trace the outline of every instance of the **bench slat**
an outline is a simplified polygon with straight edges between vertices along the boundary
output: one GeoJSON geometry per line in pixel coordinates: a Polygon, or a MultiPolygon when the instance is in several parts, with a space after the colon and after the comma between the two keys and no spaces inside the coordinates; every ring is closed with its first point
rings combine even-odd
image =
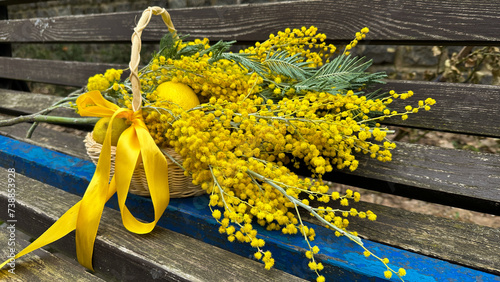
{"type": "MultiPolygon", "coordinates": [[[[329,174],[325,175],[325,179],[355,186],[408,197],[494,214],[500,215],[500,188],[498,184],[498,171],[500,171],[500,155],[490,154],[412,144],[398,143],[398,147],[393,152],[393,162],[381,163],[372,159],[365,155],[359,155],[360,167],[352,174],[335,171],[329,174]]],[[[85,152],[82,141],[84,137],[71,136],[65,137],[58,132],[38,129],[33,136],[39,142],[62,148],[63,152],[78,150],[78,156],[84,156],[85,152]]],[[[28,125],[18,125],[1,130],[23,138],[28,125]]],[[[309,172],[303,171],[300,173],[309,176],[309,172]]]]}
{"type": "Polygon", "coordinates": [[[418,113],[410,116],[407,120],[403,121],[399,118],[392,118],[384,121],[385,124],[453,132],[494,137],[500,137],[500,123],[497,121],[500,116],[500,109],[497,102],[500,95],[500,86],[469,84],[414,81],[401,81],[391,80],[382,88],[387,91],[394,90],[398,93],[402,93],[411,90],[416,94],[413,97],[406,100],[395,99],[391,106],[395,109],[404,109],[405,105],[411,105],[416,106],[418,100],[424,100],[428,97],[434,98],[436,103],[429,112],[422,110],[418,113]]]}
{"type": "MultiPolygon", "coordinates": [[[[11,118],[24,115],[28,115],[39,112],[48,108],[55,104],[57,102],[65,97],[46,94],[33,93],[4,89],[0,89],[0,101],[3,101],[0,105],[0,119],[7,118],[11,118]],[[4,117],[1,115],[7,115],[4,117]]],[[[68,117],[82,117],[76,113],[74,109],[66,108],[61,107],[53,110],[48,114],[53,116],[68,117]]],[[[79,126],[75,125],[71,125],[68,127],[78,127],[92,130],[92,126],[84,125],[79,126]]]]}
{"type": "Polygon", "coordinates": [[[5,89],[0,89],[0,101],[3,101],[0,105],[0,112],[2,113],[11,114],[8,112],[15,112],[12,114],[29,114],[34,113],[40,111],[49,107],[64,97],[58,97],[58,96],[24,92],[5,89]]]}
{"type": "MultiPolygon", "coordinates": [[[[233,5],[178,9],[170,10],[173,21],[180,32],[195,37],[206,37],[216,40],[261,41],[265,39],[264,35],[289,27],[296,27],[316,25],[332,40],[349,41],[353,39],[353,33],[365,26],[369,26],[373,32],[368,36],[371,43],[424,44],[449,44],[496,45],[500,40],[500,27],[497,23],[499,17],[500,3],[487,0],[469,0],[463,1],[445,0],[437,2],[432,0],[424,0],[416,2],[411,0],[391,1],[373,1],[369,0],[336,2],[319,0],[317,1],[300,1],[282,2],[254,5],[233,5]],[[246,15],[259,15],[259,18],[246,15]],[[331,17],[334,10],[335,16],[331,17]]],[[[118,13],[20,20],[11,20],[0,26],[0,42],[129,42],[135,19],[141,12],[118,13]]],[[[165,33],[165,28],[161,20],[154,20],[148,27],[142,38],[146,41],[157,41],[165,33]]]]}
{"type": "MultiPolygon", "coordinates": [[[[43,249],[40,249],[24,256],[22,266],[18,260],[15,261],[14,274],[8,272],[11,267],[7,266],[0,270],[0,277],[2,281],[90,281],[106,281],[86,271],[86,269],[69,261],[63,259],[43,249]]],[[[2,262],[11,255],[8,247],[14,248],[18,252],[23,248],[30,244],[26,239],[22,238],[19,229],[21,225],[16,222],[15,225],[16,234],[12,241],[8,240],[11,233],[4,225],[0,230],[0,243],[3,247],[0,251],[0,255],[2,262]],[[15,245],[8,245],[9,242],[15,242],[15,245]]],[[[5,203],[0,204],[2,207],[2,219],[5,214],[3,211],[7,212],[7,198],[1,198],[5,203]]],[[[6,175],[6,171],[2,168],[1,173],[6,175]]]]}
{"type": "MultiPolygon", "coordinates": [[[[123,227],[119,211],[105,208],[97,236],[93,262],[94,268],[98,273],[112,276],[115,280],[128,281],[144,279],[149,280],[157,279],[171,281],[305,281],[292,275],[275,269],[268,271],[259,263],[202,242],[163,228],[156,228],[154,232],[147,235],[139,235],[129,232],[123,227]]],[[[16,191],[18,195],[16,199],[17,226],[38,237],[76,202],[82,198],[16,173],[16,191]]],[[[53,244],[60,250],[70,256],[75,257],[74,232],[53,244]]],[[[7,211],[7,191],[0,191],[0,209],[7,211]]],[[[17,263],[17,267],[27,270],[32,270],[31,264],[25,264],[25,258],[20,258],[17,263]]],[[[51,265],[51,261],[46,261],[43,257],[42,264],[51,265]]],[[[6,170],[2,168],[1,173],[7,175],[6,170]]],[[[68,279],[63,281],[81,281],[68,279]]]]}
{"type": "Polygon", "coordinates": [[[499,184],[500,155],[435,147],[423,145],[403,143],[397,143],[397,147],[393,152],[393,161],[384,163],[374,160],[365,155],[359,157],[360,164],[358,169],[351,173],[335,171],[324,176],[325,180],[346,184],[358,187],[446,205],[453,206],[496,215],[500,215],[500,188],[499,184]]]}
{"type": "Polygon", "coordinates": [[[0,0],[0,5],[4,5],[6,6],[16,4],[24,4],[38,2],[46,2],[51,0],[0,0]]]}
{"type": "MultiPolygon", "coordinates": [[[[246,256],[254,252],[247,244],[231,244],[218,232],[218,225],[211,216],[211,212],[206,206],[209,200],[205,195],[193,198],[179,199],[171,199],[169,206],[158,224],[163,227],[188,235],[216,246],[230,250],[238,254],[246,256]]],[[[332,236],[331,231],[319,226],[313,226],[319,239],[314,242],[322,251],[322,255],[317,258],[326,266],[323,273],[329,280],[338,281],[351,281],[377,277],[382,279],[385,268],[372,258],[365,258],[361,251],[353,252],[354,244],[344,237],[338,238],[332,236]]],[[[404,258],[403,266],[407,268],[407,277],[408,281],[448,280],[452,277],[458,281],[466,280],[470,277],[480,277],[484,280],[495,279],[493,275],[413,253],[365,240],[364,243],[367,248],[376,250],[379,254],[392,258],[404,258]],[[439,271],[431,271],[427,269],[439,269],[439,271]]],[[[307,260],[302,256],[307,246],[302,237],[284,235],[279,232],[267,231],[257,227],[259,233],[266,241],[266,248],[275,254],[281,254],[276,257],[276,267],[308,279],[314,279],[314,275],[307,269],[307,260]]],[[[128,195],[127,204],[132,213],[140,218],[149,221],[153,212],[150,198],[128,195]]],[[[75,181],[82,185],[87,183],[85,168],[73,171],[84,176],[79,180],[63,175],[68,173],[68,169],[58,170],[60,174],[56,183],[60,189],[75,189],[75,181]]],[[[38,213],[42,211],[49,213],[54,209],[50,202],[43,203],[47,209],[37,209],[38,213]]],[[[29,197],[27,207],[40,205],[35,197],[29,197]]],[[[103,238],[108,240],[113,237],[113,233],[104,232],[98,239],[103,238]]],[[[107,204],[117,209],[117,203],[113,199],[107,204]]],[[[84,193],[85,187],[82,187],[74,193],[81,195],[84,193]]],[[[38,223],[32,223],[33,229],[44,224],[38,223]]],[[[133,238],[131,244],[137,244],[138,237],[133,238]]],[[[19,173],[31,173],[28,171],[23,171],[19,167],[19,173]]],[[[61,162],[65,157],[61,155],[57,157],[61,162]]],[[[56,192],[49,192],[48,194],[57,196],[56,192]]],[[[53,152],[46,156],[49,160],[53,152]]],[[[32,147],[31,151],[40,150],[32,147]]],[[[106,213],[103,218],[106,222],[106,213]]],[[[56,169],[52,175],[57,174],[56,169]]],[[[74,203],[79,198],[75,197],[74,203]]],[[[119,226],[118,222],[113,226],[119,226]]],[[[124,243],[118,243],[120,247],[124,243]]]]}
{"type": "MultiPolygon", "coordinates": [[[[397,208],[393,208],[361,201],[351,205],[361,211],[371,210],[378,215],[376,222],[350,216],[348,229],[355,230],[365,238],[434,257],[494,273],[500,276],[500,262],[498,258],[500,251],[500,229],[462,222],[455,220],[412,212],[397,208]]],[[[311,223],[319,224],[318,220],[312,217],[306,212],[302,212],[303,219],[311,223]]],[[[332,206],[332,208],[342,208],[341,206],[332,206]]]]}
{"type": "Polygon", "coordinates": [[[102,63],[96,63],[69,61],[58,61],[34,59],[0,57],[0,76],[6,78],[55,84],[62,85],[82,87],[87,84],[89,77],[99,73],[104,73],[106,69],[112,68],[119,69],[123,69],[127,67],[123,65],[102,63]],[[47,75],[47,70],[50,70],[50,75],[47,75]]]}
{"type": "Polygon", "coordinates": [[[82,136],[77,135],[72,132],[66,132],[60,127],[58,131],[41,125],[35,130],[30,139],[25,138],[27,132],[32,124],[24,123],[0,128],[0,134],[25,142],[32,144],[44,144],[43,146],[55,151],[61,152],[70,155],[83,159],[88,159],[82,136]]]}
{"type": "MultiPolygon", "coordinates": [[[[416,105],[418,100],[424,100],[428,97],[436,98],[437,104],[429,111],[421,111],[415,115],[410,115],[409,120],[403,121],[399,118],[385,119],[385,124],[436,130],[495,137],[500,137],[500,123],[497,122],[497,118],[500,114],[500,109],[495,103],[500,95],[500,87],[496,86],[468,84],[410,81],[401,81],[389,80],[387,84],[381,86],[385,91],[394,90],[399,93],[411,90],[416,94],[411,98],[406,100],[396,99],[391,106],[395,109],[403,109],[406,104],[416,105]]],[[[57,61],[0,57],[0,75],[15,79],[25,79],[31,81],[77,86],[84,86],[87,82],[88,78],[98,73],[102,73],[109,68],[127,68],[123,65],[113,64],[57,61]],[[46,76],[43,70],[47,68],[51,69],[51,76],[46,76]]],[[[25,95],[20,98],[21,93],[0,90],[0,97],[7,97],[4,108],[19,108],[26,109],[25,105],[20,107],[20,100],[26,100],[22,103],[36,105],[40,97],[40,105],[46,105],[45,101],[53,98],[25,95]]],[[[121,77],[126,77],[128,73],[124,73],[121,77]]]]}

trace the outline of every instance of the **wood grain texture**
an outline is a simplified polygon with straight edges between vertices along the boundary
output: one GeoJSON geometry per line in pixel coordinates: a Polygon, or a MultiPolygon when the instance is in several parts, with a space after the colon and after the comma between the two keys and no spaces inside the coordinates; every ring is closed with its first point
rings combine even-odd
{"type": "Polygon", "coordinates": [[[3,113],[10,111],[16,114],[29,114],[37,112],[47,108],[63,98],[64,97],[53,96],[55,95],[47,95],[35,93],[30,93],[5,89],[0,89],[0,101],[3,101],[0,105],[0,112],[3,113]]]}
{"type": "Polygon", "coordinates": [[[7,136],[11,138],[32,144],[37,145],[43,144],[43,146],[49,149],[83,159],[90,160],[87,154],[83,141],[84,137],[77,135],[72,131],[65,131],[60,128],[57,130],[47,127],[39,125],[39,126],[34,132],[30,139],[25,138],[27,132],[32,124],[25,123],[4,127],[0,127],[0,135],[7,136]]]}
{"type": "MultiPolygon", "coordinates": [[[[305,281],[292,275],[275,269],[267,270],[259,263],[178,233],[158,227],[152,233],[145,235],[139,235],[129,232],[122,226],[120,212],[105,207],[100,225],[95,247],[93,264],[96,272],[108,275],[119,281],[147,281],[156,279],[162,281],[305,281]]],[[[44,231],[67,210],[81,198],[45,184],[17,174],[17,191],[19,195],[16,199],[16,211],[19,216],[18,220],[19,228],[38,237],[44,231]]],[[[57,242],[53,245],[70,256],[75,257],[74,232],[57,242]]],[[[3,190],[0,194],[0,208],[6,211],[7,191],[3,190]]],[[[25,261],[22,257],[18,262],[18,267],[23,267],[25,261]]],[[[38,259],[36,263],[49,263],[38,259]]],[[[6,175],[5,169],[1,169],[2,175],[6,175]]],[[[2,212],[2,219],[6,214],[2,212]]]]}
{"type": "MultiPolygon", "coordinates": [[[[62,258],[43,249],[40,249],[25,256],[21,265],[17,259],[13,270],[15,274],[8,273],[8,270],[13,268],[7,266],[0,270],[0,277],[1,281],[11,282],[38,281],[44,282],[53,281],[76,281],[89,282],[94,281],[99,282],[104,280],[86,271],[86,269],[76,264],[62,258]]],[[[2,261],[7,258],[10,254],[9,248],[12,247],[18,252],[30,244],[28,240],[22,237],[19,228],[19,224],[13,223],[16,228],[14,240],[9,242],[11,232],[6,228],[10,223],[6,223],[0,230],[0,245],[4,247],[0,249],[0,256],[2,261]],[[15,242],[15,245],[7,245],[10,242],[15,242]]],[[[6,171],[2,169],[2,174],[6,171]]],[[[7,201],[5,198],[1,201],[7,201]]]]}
{"type": "MultiPolygon", "coordinates": [[[[263,41],[267,34],[289,27],[293,28],[314,25],[320,28],[332,40],[351,41],[354,33],[366,25],[372,30],[368,39],[373,43],[438,44],[473,44],[477,45],[494,44],[500,40],[500,27],[497,23],[500,13],[500,2],[485,0],[478,1],[472,0],[461,1],[447,0],[440,1],[426,0],[402,0],[398,1],[384,0],[341,1],[313,0],[270,3],[254,5],[250,4],[177,9],[170,10],[174,24],[180,32],[196,37],[207,37],[214,40],[263,41]]],[[[11,20],[0,25],[0,42],[82,42],[86,41],[103,42],[129,42],[135,19],[142,11],[133,12],[18,20],[11,20]]],[[[144,41],[157,41],[167,31],[160,19],[154,19],[142,37],[144,41]]]]}
{"type": "Polygon", "coordinates": [[[496,154],[491,154],[405,143],[397,143],[397,148],[393,152],[393,161],[384,163],[371,159],[365,155],[358,156],[360,163],[358,169],[351,173],[335,171],[324,176],[324,179],[391,194],[483,212],[500,215],[500,164],[500,156],[496,154]]]}
{"type": "MultiPolygon", "coordinates": [[[[45,110],[64,98],[59,96],[44,94],[33,93],[4,89],[0,89],[0,101],[3,101],[0,105],[0,119],[9,118],[16,116],[28,115],[45,110]]],[[[48,115],[62,117],[82,117],[76,113],[74,109],[61,107],[50,112],[48,115]]],[[[82,125],[65,125],[69,128],[92,129],[94,126],[82,125]]]]}
{"type": "MultiPolygon", "coordinates": [[[[188,266],[195,264],[193,271],[197,271],[198,263],[206,264],[205,260],[218,262],[218,256],[213,258],[209,250],[193,246],[198,250],[185,249],[184,240],[167,233],[167,238],[155,235],[163,230],[159,227],[151,234],[140,236],[131,234],[122,228],[118,216],[105,209],[101,226],[96,243],[94,265],[99,264],[97,260],[102,260],[106,265],[107,272],[119,278],[140,275],[145,267],[151,272],[142,277],[152,276],[178,281],[182,279],[173,279],[173,275],[165,277],[161,270],[157,272],[158,264],[166,267],[179,263],[184,267],[183,276],[190,275],[190,281],[197,281],[188,266]],[[188,262],[186,266],[176,259],[179,255],[194,262],[188,262]],[[108,247],[114,243],[119,246],[116,260],[114,251],[108,247]],[[139,270],[135,269],[138,262],[141,266],[139,270]],[[138,256],[140,261],[133,260],[138,256]],[[110,222],[111,229],[107,229],[110,222]]],[[[329,281],[364,281],[368,279],[382,279],[384,267],[372,258],[365,258],[361,251],[356,251],[356,246],[345,238],[337,238],[331,234],[331,230],[312,225],[317,234],[315,244],[319,246],[321,254],[316,258],[326,266],[323,273],[329,281]]],[[[211,216],[211,212],[206,207],[208,200],[207,195],[193,198],[172,199],[159,225],[245,256],[253,251],[244,244],[230,243],[217,231],[218,225],[211,216]]],[[[404,266],[408,273],[405,281],[465,281],[472,276],[485,281],[495,281],[494,275],[468,268],[365,240],[366,247],[392,259],[396,266],[404,266]]],[[[36,235],[41,234],[54,219],[79,199],[49,186],[23,177],[19,175],[18,179],[22,189],[17,204],[23,217],[22,224],[36,235]],[[44,221],[48,214],[52,221],[44,221]]],[[[259,229],[259,233],[266,242],[266,248],[275,254],[276,267],[281,267],[298,275],[314,279],[314,275],[307,270],[307,260],[303,257],[306,245],[300,235],[291,236],[259,229]]],[[[151,200],[143,197],[130,196],[127,204],[134,215],[148,220],[152,217],[151,200]]],[[[71,234],[58,241],[56,247],[66,252],[70,257],[74,257],[74,238],[71,234]]],[[[246,262],[233,267],[231,258],[222,257],[221,264],[230,263],[229,269],[246,268],[246,262]]],[[[207,271],[211,270],[210,265],[202,269],[207,271]]],[[[5,192],[0,191],[0,198],[5,196],[5,192]]],[[[7,201],[0,201],[0,209],[4,210],[1,205],[7,201]]],[[[231,275],[228,279],[239,282],[231,275]]],[[[282,281],[283,277],[277,277],[275,281],[282,281]]],[[[269,281],[269,277],[265,279],[256,281],[269,281]]],[[[205,281],[219,281],[223,278],[218,279],[205,281]]],[[[252,276],[254,280],[261,276],[252,276]]],[[[382,237],[385,231],[380,230],[382,237]]],[[[191,245],[188,238],[187,245],[191,245]]],[[[379,217],[384,215],[378,212],[379,217]]]]}
{"type": "Polygon", "coordinates": [[[415,93],[414,96],[406,100],[395,99],[393,104],[390,105],[391,108],[404,111],[404,107],[409,104],[416,107],[418,100],[424,100],[429,97],[436,99],[436,104],[428,111],[421,110],[416,114],[410,115],[406,121],[402,121],[399,117],[385,120],[383,123],[393,125],[404,126],[443,131],[457,132],[465,134],[480,135],[494,137],[500,137],[500,124],[498,120],[500,116],[500,109],[499,104],[500,90],[499,86],[482,85],[451,83],[430,82],[408,81],[398,81],[392,80],[382,87],[387,91],[394,90],[398,93],[402,93],[411,90],[415,93]]]}
{"type": "MultiPolygon", "coordinates": [[[[359,156],[360,166],[354,173],[350,174],[339,172],[329,174],[325,177],[334,181],[375,190],[458,207],[495,214],[500,214],[500,187],[498,186],[500,174],[500,156],[493,154],[488,154],[418,145],[398,143],[398,147],[393,152],[393,161],[386,163],[381,163],[363,155],[359,156]]],[[[85,151],[79,137],[48,130],[37,130],[34,137],[39,144],[50,145],[64,152],[78,149],[78,155],[84,155],[85,151]]],[[[24,137],[27,127],[18,126],[2,129],[4,132],[12,134],[20,138],[24,137]]],[[[484,106],[495,106],[491,103],[484,106]]],[[[414,117],[420,117],[420,113],[414,117]]]]}
{"type": "MultiPolygon", "coordinates": [[[[16,79],[62,85],[82,87],[87,84],[88,78],[96,74],[103,73],[110,68],[123,69],[127,67],[123,65],[102,63],[95,63],[68,61],[58,61],[34,59],[0,57],[0,77],[14,79],[16,79]]],[[[126,77],[125,73],[122,77],[126,77]]]]}
{"type": "Polygon", "coordinates": [[[45,2],[50,0],[0,0],[0,5],[4,5],[6,6],[10,5],[23,4],[39,2],[45,2]]]}
{"type": "MultiPolygon", "coordinates": [[[[500,107],[497,106],[500,95],[500,86],[466,84],[391,80],[386,84],[380,86],[387,91],[392,90],[401,93],[411,90],[416,94],[411,98],[406,100],[395,100],[391,107],[395,109],[403,109],[407,105],[417,105],[417,101],[432,97],[438,102],[430,111],[421,111],[403,122],[400,118],[385,119],[386,124],[460,133],[496,137],[500,137],[500,123],[496,121],[500,115],[500,107]]],[[[12,58],[0,58],[0,76],[16,79],[75,86],[82,86],[86,84],[89,77],[97,73],[102,73],[108,68],[127,68],[124,65],[43,60],[12,58]],[[51,70],[50,76],[45,73],[47,69],[51,70]]],[[[0,90],[0,97],[6,97],[4,108],[26,107],[19,104],[46,105],[51,98],[35,95],[31,97],[27,95],[21,98],[14,92],[7,92],[0,90]]],[[[126,73],[121,76],[127,77],[126,73]]]]}
{"type": "MultiPolygon", "coordinates": [[[[84,159],[88,158],[86,152],[83,142],[83,132],[92,130],[93,126],[89,125],[71,126],[72,127],[62,126],[55,126],[43,124],[38,126],[30,139],[25,138],[26,134],[33,123],[22,123],[10,126],[0,127],[0,134],[26,142],[34,144],[42,144],[50,149],[84,159]]],[[[0,120],[13,118],[19,115],[26,115],[34,113],[47,108],[62,98],[57,96],[0,89],[0,101],[3,101],[0,105],[0,120]]],[[[50,115],[68,117],[80,117],[74,110],[63,108],[52,111],[50,115]]]]}
{"type": "MultiPolygon", "coordinates": [[[[376,221],[371,221],[357,217],[349,217],[349,230],[355,230],[364,238],[434,257],[494,273],[500,276],[500,262],[499,258],[500,248],[500,229],[477,225],[439,217],[431,216],[364,202],[350,203],[359,211],[371,210],[378,216],[376,221]]],[[[317,220],[305,212],[301,212],[302,216],[306,221],[318,224],[317,220]]],[[[329,205],[333,208],[343,208],[335,205],[329,205]]]]}

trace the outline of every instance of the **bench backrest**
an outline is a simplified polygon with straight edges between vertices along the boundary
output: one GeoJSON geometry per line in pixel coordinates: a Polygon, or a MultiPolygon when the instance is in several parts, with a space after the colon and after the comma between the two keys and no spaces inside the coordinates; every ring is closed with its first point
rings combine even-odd
{"type": "MultiPolygon", "coordinates": [[[[317,1],[302,1],[280,2],[255,5],[237,5],[176,9],[170,11],[175,27],[183,34],[188,34],[193,38],[207,37],[214,42],[218,40],[237,40],[243,44],[266,40],[269,33],[287,28],[315,25],[326,34],[331,43],[340,44],[350,41],[354,33],[363,26],[369,26],[371,31],[363,44],[424,45],[496,45],[500,44],[499,3],[485,0],[473,2],[445,0],[437,2],[430,0],[416,2],[412,1],[317,1]]],[[[500,215],[500,159],[497,155],[400,143],[391,163],[383,163],[360,160],[361,165],[354,173],[334,172],[327,177],[333,181],[373,190],[484,212],[500,215]]],[[[18,80],[33,81],[60,85],[83,86],[89,77],[111,67],[126,67],[108,62],[85,62],[45,60],[10,57],[10,44],[57,43],[128,43],[137,17],[141,12],[122,12],[116,13],[31,19],[3,20],[0,24],[0,77],[9,81],[18,80]]],[[[411,90],[417,94],[415,100],[430,97],[438,102],[431,111],[418,113],[405,121],[394,119],[383,121],[389,125],[417,128],[500,138],[499,107],[500,88],[494,86],[413,81],[391,81],[382,88],[399,92],[411,90]]],[[[144,41],[155,42],[167,31],[159,18],[153,20],[142,36],[144,41]]],[[[6,6],[19,1],[0,1],[0,14],[6,18],[6,6]]]]}

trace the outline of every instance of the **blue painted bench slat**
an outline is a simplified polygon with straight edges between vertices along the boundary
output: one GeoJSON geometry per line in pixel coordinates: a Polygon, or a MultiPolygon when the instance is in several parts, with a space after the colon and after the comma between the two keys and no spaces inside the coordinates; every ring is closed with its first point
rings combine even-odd
{"type": "MultiPolygon", "coordinates": [[[[15,168],[17,172],[77,195],[82,196],[96,167],[91,162],[31,144],[5,137],[0,135],[0,165],[5,168],[15,168]]],[[[320,261],[326,266],[322,274],[330,281],[382,281],[384,268],[378,261],[364,256],[361,249],[344,237],[336,238],[331,231],[319,226],[313,226],[317,234],[315,242],[321,250],[320,261]]],[[[247,257],[253,255],[253,250],[248,244],[230,243],[218,232],[218,224],[212,217],[208,207],[208,196],[180,199],[172,199],[164,215],[158,225],[247,257]]],[[[477,270],[443,261],[367,240],[363,240],[366,247],[379,254],[392,258],[398,258],[396,265],[407,270],[406,281],[469,281],[473,279],[477,281],[500,281],[500,277],[477,270]]],[[[306,246],[301,235],[291,236],[258,228],[259,235],[267,242],[266,247],[275,254],[276,268],[313,281],[315,274],[307,268],[308,261],[304,256],[306,246]]],[[[152,204],[149,198],[132,195],[127,199],[127,205],[134,215],[145,220],[153,218],[152,204]]],[[[113,197],[106,206],[117,209],[118,205],[113,197]]]]}

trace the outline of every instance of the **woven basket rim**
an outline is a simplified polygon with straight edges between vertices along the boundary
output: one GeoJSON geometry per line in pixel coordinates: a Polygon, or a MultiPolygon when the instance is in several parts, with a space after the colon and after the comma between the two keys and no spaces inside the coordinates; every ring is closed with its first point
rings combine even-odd
{"type": "MultiPolygon", "coordinates": [[[[201,195],[206,193],[201,187],[200,185],[193,185],[191,177],[184,174],[184,170],[174,163],[172,161],[168,156],[165,156],[168,164],[168,183],[164,186],[166,190],[168,185],[169,194],[171,198],[181,198],[201,195]]],[[[130,193],[142,196],[150,196],[149,190],[145,173],[144,168],[141,161],[134,172],[129,190],[130,193]]],[[[87,153],[91,160],[96,164],[97,164],[102,147],[102,145],[96,142],[93,137],[93,133],[89,131],[84,140],[87,153]]],[[[173,148],[167,147],[163,147],[161,151],[170,155],[181,163],[181,157],[173,148]]],[[[114,166],[116,150],[116,146],[111,146],[111,177],[114,173],[114,166]]]]}

